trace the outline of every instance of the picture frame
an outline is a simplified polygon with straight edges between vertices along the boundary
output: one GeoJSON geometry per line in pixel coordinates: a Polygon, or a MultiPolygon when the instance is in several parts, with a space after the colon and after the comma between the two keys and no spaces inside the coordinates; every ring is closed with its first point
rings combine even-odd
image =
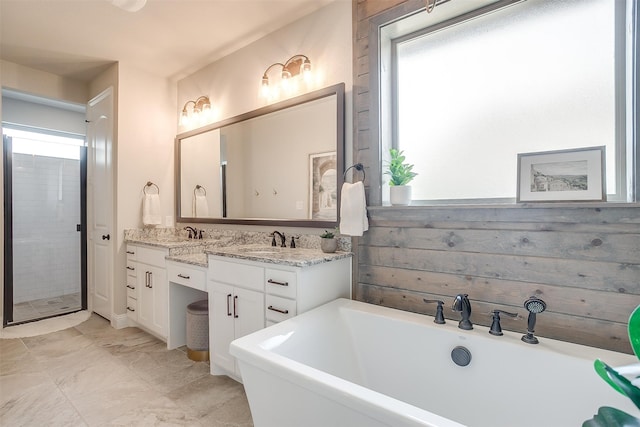
{"type": "Polygon", "coordinates": [[[606,201],[605,146],[595,146],[582,148],[518,154],[517,189],[516,202],[562,202],[585,201],[606,201]]]}
{"type": "Polygon", "coordinates": [[[336,151],[311,154],[309,156],[309,219],[316,220],[337,220],[337,211],[335,207],[337,203],[337,155],[336,151]]]}

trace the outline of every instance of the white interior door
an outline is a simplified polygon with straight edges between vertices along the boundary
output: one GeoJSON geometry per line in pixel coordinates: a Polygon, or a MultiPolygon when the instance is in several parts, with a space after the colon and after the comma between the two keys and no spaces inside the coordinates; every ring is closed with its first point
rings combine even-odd
{"type": "Polygon", "coordinates": [[[110,320],[113,312],[112,306],[113,296],[113,266],[114,262],[112,233],[114,229],[112,152],[113,138],[113,89],[109,88],[90,101],[87,107],[89,163],[87,184],[88,186],[87,197],[89,216],[88,246],[89,250],[88,259],[89,280],[88,284],[89,296],[89,308],[94,312],[110,320]]]}

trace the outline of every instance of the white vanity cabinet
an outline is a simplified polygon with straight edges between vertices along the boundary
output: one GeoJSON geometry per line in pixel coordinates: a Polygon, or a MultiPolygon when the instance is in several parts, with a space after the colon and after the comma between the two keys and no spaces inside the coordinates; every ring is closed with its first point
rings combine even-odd
{"type": "Polygon", "coordinates": [[[351,290],[351,258],[348,257],[301,267],[284,264],[262,262],[215,255],[209,255],[208,285],[210,314],[211,374],[228,374],[240,381],[240,374],[235,359],[229,353],[229,345],[233,340],[301,313],[338,298],[350,298],[351,290]]]}
{"type": "MultiPolygon", "coordinates": [[[[138,324],[161,338],[166,339],[168,332],[168,289],[166,263],[165,258],[168,254],[168,249],[154,248],[129,244],[127,248],[127,272],[135,275],[135,307],[129,307],[130,319],[135,320],[138,324]],[[133,313],[131,308],[135,309],[133,313]]],[[[129,296],[130,288],[128,275],[127,288],[128,295],[127,303],[133,303],[133,298],[129,296]]]]}
{"type": "Polygon", "coordinates": [[[265,307],[266,327],[309,310],[337,298],[350,298],[351,290],[351,258],[344,258],[336,260],[304,267],[293,267],[282,265],[271,265],[265,269],[265,307]]]}
{"type": "Polygon", "coordinates": [[[210,324],[209,330],[210,338],[210,372],[215,375],[226,374],[238,379],[240,375],[235,359],[229,353],[229,344],[235,339],[264,328],[264,268],[231,259],[224,259],[210,255],[208,277],[209,314],[210,324]]]}

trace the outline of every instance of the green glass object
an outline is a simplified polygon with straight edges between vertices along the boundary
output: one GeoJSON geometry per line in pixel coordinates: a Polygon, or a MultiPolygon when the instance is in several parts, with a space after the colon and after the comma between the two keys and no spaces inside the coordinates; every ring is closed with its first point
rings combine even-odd
{"type": "Polygon", "coordinates": [[[590,420],[585,421],[582,425],[582,427],[640,427],[640,419],[632,416],[620,410],[609,407],[600,407],[597,414],[590,420]]]}
{"type": "Polygon", "coordinates": [[[640,409],[640,389],[632,384],[628,379],[621,375],[615,370],[597,358],[594,363],[594,367],[599,376],[609,384],[617,391],[630,398],[635,405],[640,409]]]}
{"type": "Polygon", "coordinates": [[[640,359],[640,305],[635,309],[630,316],[628,323],[628,334],[631,345],[634,352],[636,356],[640,359]]]}

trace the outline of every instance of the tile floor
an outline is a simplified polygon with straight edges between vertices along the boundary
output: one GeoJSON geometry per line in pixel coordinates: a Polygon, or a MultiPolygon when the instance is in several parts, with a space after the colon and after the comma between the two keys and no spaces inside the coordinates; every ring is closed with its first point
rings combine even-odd
{"type": "Polygon", "coordinates": [[[81,309],[81,297],[80,293],[74,293],[60,296],[29,301],[14,304],[13,310],[13,322],[15,323],[57,315],[74,311],[81,309]]]}
{"type": "Polygon", "coordinates": [[[164,343],[137,328],[113,329],[105,319],[92,314],[89,319],[74,327],[43,335],[23,338],[0,339],[0,426],[185,426],[248,427],[253,426],[249,408],[242,385],[225,376],[210,376],[208,363],[189,361],[183,349],[167,350],[164,343]]]}

